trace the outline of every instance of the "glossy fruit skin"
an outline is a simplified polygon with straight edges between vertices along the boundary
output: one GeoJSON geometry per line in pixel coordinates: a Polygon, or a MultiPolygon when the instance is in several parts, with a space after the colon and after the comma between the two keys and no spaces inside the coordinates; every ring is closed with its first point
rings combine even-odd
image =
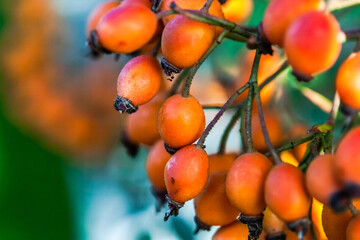
{"type": "Polygon", "coordinates": [[[307,12],[320,9],[325,3],[321,0],[273,0],[268,6],[264,14],[262,25],[265,36],[268,41],[281,47],[283,47],[284,42],[284,38],[287,30],[293,22],[295,20],[302,15],[307,12]]]}
{"type": "MultiPolygon", "coordinates": [[[[235,222],[229,225],[221,227],[217,230],[212,239],[213,240],[248,240],[248,235],[249,233],[247,225],[242,223],[238,221],[235,221],[235,222]]],[[[265,240],[265,236],[264,232],[262,232],[259,238],[259,240],[265,240]]]]}
{"type": "Polygon", "coordinates": [[[120,73],[118,77],[117,84],[117,92],[118,96],[129,99],[135,106],[137,106],[148,102],[155,96],[159,89],[160,83],[162,79],[162,71],[157,59],[151,56],[145,55],[141,55],[130,60],[123,68],[120,73]]]}
{"type": "Polygon", "coordinates": [[[229,171],[226,181],[226,193],[231,203],[240,210],[242,214],[250,216],[260,215],[265,210],[266,206],[264,196],[264,186],[266,177],[273,165],[269,159],[263,155],[257,152],[247,153],[239,156],[235,161],[229,171]]]}
{"type": "Polygon", "coordinates": [[[218,171],[225,171],[227,172],[231,167],[235,160],[237,156],[237,154],[235,153],[228,153],[226,154],[215,154],[209,155],[209,174],[211,174],[218,171]]]}
{"type": "Polygon", "coordinates": [[[349,131],[341,140],[337,148],[335,153],[336,157],[334,162],[335,166],[335,171],[340,180],[345,183],[354,183],[360,186],[360,150],[359,152],[360,146],[360,127],[358,126],[349,131]]]}
{"type": "Polygon", "coordinates": [[[194,200],[195,212],[200,221],[210,226],[223,226],[231,223],[235,221],[237,217],[241,212],[231,204],[226,194],[225,189],[225,184],[227,173],[226,171],[217,171],[217,172],[210,174],[207,184],[204,189],[194,200]]]}
{"type": "Polygon", "coordinates": [[[319,201],[324,204],[330,204],[330,199],[333,195],[335,193],[341,190],[341,184],[337,180],[334,173],[333,164],[335,160],[335,156],[331,154],[323,154],[325,155],[320,155],[315,158],[310,164],[306,172],[306,185],[310,195],[314,197],[319,201]]]}
{"type": "Polygon", "coordinates": [[[305,182],[305,178],[301,170],[287,163],[283,163],[275,166],[269,173],[265,182],[265,199],[266,203],[272,212],[276,214],[279,218],[287,222],[291,222],[303,218],[307,216],[310,208],[311,199],[306,189],[305,182]]]}
{"type": "MultiPolygon", "coordinates": [[[[329,240],[347,240],[346,237],[346,231],[348,224],[350,221],[352,217],[352,215],[348,209],[345,213],[336,213],[332,210],[330,206],[326,205],[324,205],[322,213],[322,220],[324,231],[328,239],[329,240]]],[[[354,206],[359,210],[360,208],[360,202],[358,199],[357,201],[353,201],[354,206]]]]}
{"type": "MultiPolygon", "coordinates": [[[[264,113],[265,122],[267,127],[270,139],[272,143],[275,147],[281,145],[281,144],[283,140],[284,132],[280,120],[278,116],[275,112],[268,111],[264,113]]],[[[264,139],[259,117],[257,113],[255,113],[252,117],[252,132],[253,146],[257,151],[264,152],[268,151],[268,149],[266,143],[264,139]]]]}
{"type": "Polygon", "coordinates": [[[266,208],[266,210],[264,211],[263,226],[263,230],[268,234],[266,235],[270,235],[282,232],[285,226],[285,222],[280,219],[268,208],[266,208]]]}
{"type": "Polygon", "coordinates": [[[126,5],[114,8],[110,11],[101,19],[96,28],[101,45],[106,49],[118,53],[131,53],[145,45],[153,36],[157,27],[157,20],[155,14],[148,8],[139,4],[126,4],[126,5]]]}
{"type": "Polygon", "coordinates": [[[98,23],[103,16],[108,12],[116,7],[120,6],[120,2],[115,0],[108,0],[110,1],[103,2],[101,3],[97,6],[95,8],[90,14],[87,20],[87,25],[86,27],[87,31],[87,35],[89,36],[91,31],[95,29],[98,23]]]}
{"type": "Polygon", "coordinates": [[[205,115],[203,110],[199,102],[192,96],[185,98],[178,94],[167,99],[162,106],[159,113],[158,118],[158,127],[160,135],[167,145],[173,148],[180,148],[186,145],[192,144],[194,142],[199,138],[204,130],[205,126],[205,115]]]}
{"type": "Polygon", "coordinates": [[[161,47],[164,58],[171,64],[180,69],[192,67],[203,55],[209,48],[212,45],[215,34],[215,29],[213,26],[187,18],[181,15],[177,15],[165,26],[162,37],[161,47]]]}
{"type": "Polygon", "coordinates": [[[145,6],[150,9],[151,9],[152,5],[152,1],[148,0],[124,0],[120,3],[123,5],[128,4],[139,4],[145,6]]]}
{"type": "Polygon", "coordinates": [[[310,76],[324,71],[330,68],[336,61],[340,53],[342,45],[340,26],[334,16],[328,13],[321,11],[312,11],[301,16],[295,21],[291,25],[285,35],[284,46],[285,52],[289,63],[295,71],[310,76]]]}
{"type": "Polygon", "coordinates": [[[166,164],[171,157],[171,155],[166,151],[164,147],[164,143],[162,140],[158,140],[150,150],[146,162],[146,169],[147,175],[153,187],[158,191],[166,191],[166,187],[164,177],[164,171],[166,164]]]}
{"type": "Polygon", "coordinates": [[[165,170],[165,181],[168,197],[173,201],[179,203],[183,203],[196,197],[204,188],[207,182],[208,176],[208,159],[207,154],[204,149],[195,145],[189,145],[182,148],[175,153],[170,159],[166,165],[165,170]]]}
{"type": "Polygon", "coordinates": [[[154,98],[153,100],[141,106],[136,112],[131,114],[127,116],[126,121],[126,125],[125,130],[127,136],[132,143],[151,145],[157,141],[160,137],[157,126],[157,119],[158,113],[161,107],[162,102],[154,98]]]}
{"type": "MultiPolygon", "coordinates": [[[[203,6],[205,4],[206,0],[163,0],[161,7],[162,12],[163,11],[170,10],[170,3],[175,2],[177,6],[182,7],[180,8],[187,9],[200,10],[203,6]]],[[[209,14],[224,19],[224,15],[222,9],[222,8],[218,1],[214,1],[211,5],[210,9],[209,10],[209,14]]],[[[163,18],[164,25],[166,25],[177,15],[171,15],[163,18]]],[[[215,27],[216,34],[214,35],[216,36],[220,35],[223,30],[223,28],[219,27],[215,27]]]]}
{"type": "Polygon", "coordinates": [[[226,19],[233,22],[238,23],[242,22],[248,18],[252,12],[253,8],[253,4],[252,0],[227,0],[221,7],[224,14],[225,19],[226,19]]]}
{"type": "Polygon", "coordinates": [[[346,230],[346,239],[349,240],[356,240],[360,239],[360,215],[359,215],[355,217],[349,222],[349,223],[346,230]]]}
{"type": "Polygon", "coordinates": [[[346,105],[356,109],[360,109],[360,94],[359,96],[360,88],[360,53],[358,52],[350,55],[342,64],[338,71],[336,81],[336,88],[339,94],[342,103],[346,105]]]}

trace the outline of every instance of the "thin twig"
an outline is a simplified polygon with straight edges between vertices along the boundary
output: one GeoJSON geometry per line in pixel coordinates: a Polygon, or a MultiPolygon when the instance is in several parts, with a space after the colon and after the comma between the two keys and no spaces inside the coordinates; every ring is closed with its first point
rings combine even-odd
{"type": "Polygon", "coordinates": [[[354,217],[358,215],[359,214],[359,210],[357,210],[357,209],[352,202],[351,202],[348,207],[351,213],[354,217]]]}
{"type": "Polygon", "coordinates": [[[171,9],[169,10],[161,11],[156,14],[157,19],[159,19],[159,20],[167,16],[172,15],[177,13],[173,10],[171,9]]]}
{"type": "Polygon", "coordinates": [[[207,0],[201,10],[202,11],[206,13],[210,12],[209,11],[209,7],[210,9],[212,2],[213,4],[213,0],[207,0]]]}
{"type": "Polygon", "coordinates": [[[205,141],[207,137],[211,130],[231,104],[235,101],[237,97],[247,89],[248,89],[249,85],[248,83],[246,84],[235,92],[227,101],[216,115],[213,120],[209,123],[199,140],[198,139],[197,145],[203,147],[205,141]]]}
{"type": "Polygon", "coordinates": [[[346,37],[346,41],[359,41],[360,39],[360,29],[352,29],[354,30],[350,30],[344,31],[344,33],[346,37]]]}
{"type": "MultiPolygon", "coordinates": [[[[293,149],[298,146],[302,144],[310,141],[314,138],[315,134],[314,134],[299,140],[288,143],[287,144],[280,147],[275,150],[278,153],[289,150],[293,149]]],[[[264,154],[266,155],[264,156],[269,156],[272,154],[269,152],[264,154]]]]}
{"type": "Polygon", "coordinates": [[[188,75],[190,71],[190,69],[188,68],[183,70],[182,71],[178,76],[172,85],[172,86],[170,90],[168,95],[169,97],[177,93],[178,90],[181,84],[186,78],[188,75]]]}
{"type": "Polygon", "coordinates": [[[158,52],[161,47],[161,40],[159,40],[156,44],[154,48],[151,53],[152,56],[156,57],[158,52]]]}
{"type": "Polygon", "coordinates": [[[249,91],[247,99],[247,106],[245,124],[245,128],[247,143],[247,152],[251,152],[255,149],[253,149],[252,137],[251,124],[252,112],[252,108],[254,97],[254,83],[258,82],[257,81],[257,78],[260,61],[261,55],[257,51],[254,59],[250,77],[248,82],[250,86],[249,87],[249,91]]]}
{"type": "Polygon", "coordinates": [[[189,74],[187,78],[182,92],[182,96],[184,97],[188,97],[190,93],[190,89],[192,81],[197,71],[210,54],[215,50],[217,46],[219,46],[225,37],[228,32],[228,30],[224,30],[221,34],[216,40],[213,44],[201,58],[195,64],[190,70],[189,74]]]}
{"type": "Polygon", "coordinates": [[[249,38],[253,36],[255,36],[256,35],[246,30],[239,25],[233,22],[204,13],[198,10],[189,10],[183,9],[178,6],[177,6],[174,1],[170,6],[171,9],[176,13],[182,14],[184,16],[194,20],[206,23],[213,25],[222,27],[230,31],[230,32],[238,34],[248,39],[249,38]]]}
{"type": "Polygon", "coordinates": [[[240,118],[242,110],[243,110],[242,104],[234,114],[230,120],[224,131],[222,136],[221,139],[218,152],[220,154],[224,154],[226,151],[226,146],[227,140],[229,136],[231,131],[235,125],[238,119],[240,118]]]}
{"type": "Polygon", "coordinates": [[[335,123],[335,122],[337,115],[340,104],[340,98],[338,93],[336,90],[334,97],[331,110],[328,116],[328,118],[326,122],[327,123],[333,126],[335,123]]]}
{"type": "MultiPolygon", "coordinates": [[[[283,163],[275,150],[275,149],[271,142],[269,135],[264,118],[262,107],[261,103],[260,92],[258,85],[258,83],[257,74],[250,78],[250,83],[254,82],[253,83],[255,95],[257,106],[260,123],[266,145],[267,145],[269,150],[273,157],[276,164],[278,164],[283,163]]],[[[258,49],[256,52],[255,59],[258,58],[260,59],[261,55],[258,49]]]]}

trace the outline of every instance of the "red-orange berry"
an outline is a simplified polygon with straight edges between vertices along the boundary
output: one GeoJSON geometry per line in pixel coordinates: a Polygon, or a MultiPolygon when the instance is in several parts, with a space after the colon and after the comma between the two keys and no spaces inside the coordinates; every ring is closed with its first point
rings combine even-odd
{"type": "Polygon", "coordinates": [[[123,99],[130,100],[131,107],[126,101],[115,101],[115,108],[123,113],[125,111],[129,112],[128,108],[135,108],[140,105],[150,101],[154,97],[158,91],[162,77],[162,72],[159,64],[156,58],[151,56],[146,55],[142,55],[134,58],[129,61],[124,67],[121,71],[118,77],[117,84],[117,93],[119,98],[123,99]]]}
{"type": "Polygon", "coordinates": [[[157,20],[155,14],[148,8],[139,4],[126,4],[126,5],[115,8],[107,13],[100,21],[97,25],[96,29],[101,46],[108,50],[118,53],[130,53],[140,48],[148,42],[153,36],[157,27],[157,20]]]}
{"type": "Polygon", "coordinates": [[[342,103],[346,105],[356,109],[360,109],[360,93],[359,95],[360,89],[360,52],[351,54],[347,59],[343,62],[337,74],[336,83],[336,88],[339,94],[342,103]]]}
{"type": "Polygon", "coordinates": [[[167,99],[162,106],[159,113],[158,118],[158,127],[160,135],[166,143],[169,146],[176,149],[192,143],[196,141],[201,135],[204,130],[205,126],[205,115],[201,105],[193,96],[183,97],[179,94],[177,94],[167,99]]]}
{"type": "Polygon", "coordinates": [[[125,129],[126,135],[132,143],[140,144],[151,145],[161,137],[158,131],[157,124],[157,119],[158,113],[161,107],[162,102],[157,99],[153,99],[153,100],[143,105],[139,110],[134,113],[127,116],[126,120],[125,129]]]}
{"type": "Polygon", "coordinates": [[[166,164],[171,157],[171,155],[165,150],[164,145],[164,141],[160,140],[155,143],[153,147],[151,148],[146,161],[146,169],[147,175],[153,187],[158,191],[166,191],[166,187],[164,177],[164,171],[166,164]]]}
{"type": "Polygon", "coordinates": [[[284,43],[284,38],[287,30],[294,20],[296,20],[298,17],[307,12],[320,9],[325,3],[321,0],[273,0],[269,5],[266,10],[263,19],[262,25],[265,36],[272,44],[278,45],[282,47],[284,43]]]}
{"type": "Polygon", "coordinates": [[[311,201],[310,197],[306,190],[305,182],[305,178],[301,170],[287,163],[281,163],[283,164],[276,165],[269,173],[266,179],[265,186],[265,199],[266,203],[272,212],[278,216],[281,219],[285,221],[290,222],[306,217],[308,215],[311,201]]]}
{"type": "Polygon", "coordinates": [[[253,153],[247,153],[239,156],[235,161],[229,171],[226,181],[226,193],[231,203],[240,210],[243,215],[253,216],[261,214],[265,210],[266,206],[264,196],[264,186],[266,177],[273,165],[269,159],[260,153],[255,152],[253,153]]]}
{"type": "Polygon", "coordinates": [[[228,0],[221,6],[224,14],[225,19],[237,23],[239,23],[245,20],[249,17],[252,12],[253,8],[253,1],[251,0],[228,0]]]}
{"type": "Polygon", "coordinates": [[[354,128],[347,133],[341,140],[337,148],[335,153],[336,157],[334,160],[336,174],[343,183],[347,185],[354,185],[358,189],[355,194],[358,198],[360,195],[359,187],[360,185],[360,150],[359,152],[360,146],[360,126],[354,128]]]}
{"type": "Polygon", "coordinates": [[[285,225],[284,221],[283,221],[276,216],[269,208],[265,208],[267,209],[264,211],[263,225],[263,229],[266,233],[266,235],[272,235],[281,234],[283,231],[285,225]]]}
{"type": "Polygon", "coordinates": [[[219,171],[210,175],[206,186],[202,192],[194,199],[194,204],[196,216],[201,222],[207,225],[212,226],[223,226],[231,223],[236,220],[237,217],[240,213],[240,211],[230,203],[225,191],[225,184],[227,173],[226,171],[219,171]]]}
{"type": "Polygon", "coordinates": [[[170,64],[180,69],[192,67],[203,55],[206,52],[213,42],[215,34],[215,28],[211,25],[193,20],[180,15],[178,15],[171,20],[165,27],[163,32],[161,46],[163,55],[168,64],[170,64]]]}
{"type": "Polygon", "coordinates": [[[229,153],[225,154],[215,154],[209,155],[209,174],[219,171],[228,171],[234,162],[237,156],[237,154],[235,153],[229,153]]]}
{"type": "MultiPolygon", "coordinates": [[[[332,208],[328,205],[324,205],[322,213],[322,220],[324,231],[328,239],[329,240],[347,240],[346,235],[346,231],[348,224],[353,216],[349,210],[343,213],[338,213],[334,212],[332,208]]],[[[360,210],[360,201],[354,201],[353,203],[355,207],[359,210],[360,210]]]]}
{"type": "Polygon", "coordinates": [[[206,184],[208,177],[208,159],[207,154],[204,149],[196,145],[189,145],[178,150],[170,159],[166,165],[165,170],[165,181],[168,197],[173,201],[179,203],[183,203],[196,197],[204,188],[206,184]]]}
{"type": "Polygon", "coordinates": [[[154,1],[150,0],[124,0],[120,3],[123,5],[128,4],[139,4],[145,6],[150,9],[152,6],[152,2],[154,1]]]}
{"type": "Polygon", "coordinates": [[[335,156],[331,154],[324,154],[326,155],[321,155],[315,158],[310,164],[306,172],[306,185],[310,195],[314,197],[321,202],[325,204],[329,204],[331,199],[341,188],[341,184],[337,180],[335,176],[333,169],[333,163],[335,160],[335,156]]]}
{"type": "MultiPolygon", "coordinates": [[[[248,236],[249,232],[247,225],[242,223],[238,221],[235,221],[234,223],[219,228],[214,235],[212,239],[213,240],[248,240],[248,236]]],[[[263,232],[258,239],[259,240],[265,240],[265,235],[263,232]]]]}
{"type": "Polygon", "coordinates": [[[329,13],[320,11],[312,11],[301,16],[295,21],[291,25],[287,31],[285,36],[284,45],[285,52],[290,65],[291,65],[296,72],[310,76],[314,74],[322,72],[330,68],[336,61],[340,53],[342,41],[341,36],[343,36],[339,25],[334,16],[329,13]]]}
{"type": "Polygon", "coordinates": [[[349,223],[346,230],[346,240],[356,240],[360,239],[360,215],[354,217],[349,223]]]}
{"type": "Polygon", "coordinates": [[[120,4],[121,3],[117,0],[110,0],[101,3],[97,6],[95,8],[91,13],[88,18],[87,20],[87,24],[86,28],[87,30],[87,34],[90,35],[90,32],[95,29],[98,23],[103,16],[108,12],[114,8],[119,6],[120,4]]]}

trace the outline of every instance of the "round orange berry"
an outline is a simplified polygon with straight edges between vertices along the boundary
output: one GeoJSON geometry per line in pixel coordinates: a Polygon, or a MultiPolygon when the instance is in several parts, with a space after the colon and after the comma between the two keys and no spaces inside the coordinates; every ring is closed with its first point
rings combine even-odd
{"type": "Polygon", "coordinates": [[[305,217],[308,215],[311,201],[311,199],[306,189],[305,178],[301,170],[290,164],[286,163],[281,163],[283,164],[276,165],[269,173],[266,179],[265,186],[265,199],[266,203],[272,212],[278,216],[281,219],[287,222],[291,222],[305,217]]]}
{"type": "Polygon", "coordinates": [[[285,36],[284,45],[285,52],[289,63],[296,72],[310,76],[324,71],[330,68],[335,62],[339,56],[342,44],[341,33],[342,33],[338,23],[334,16],[329,13],[321,11],[312,11],[301,16],[295,21],[291,25],[287,31],[285,36]]]}
{"type": "Polygon", "coordinates": [[[105,49],[118,53],[131,53],[145,45],[153,36],[157,27],[157,19],[154,13],[146,7],[138,4],[125,4],[127,5],[116,7],[103,16],[97,25],[96,29],[100,43],[105,49]]]}
{"type": "Polygon", "coordinates": [[[193,96],[183,97],[179,94],[177,94],[167,99],[162,106],[159,113],[158,118],[158,127],[160,135],[164,140],[168,146],[176,149],[192,143],[196,141],[201,135],[204,130],[205,126],[205,115],[201,105],[193,96]]]}
{"type": "Polygon", "coordinates": [[[229,171],[226,181],[226,193],[231,203],[240,210],[243,215],[253,216],[261,214],[265,210],[266,206],[264,198],[264,188],[266,176],[273,166],[272,162],[265,156],[257,152],[247,153],[239,156],[235,161],[229,171]]]}
{"type": "Polygon", "coordinates": [[[170,159],[166,165],[165,170],[165,181],[168,197],[173,201],[179,203],[183,203],[196,197],[204,188],[206,184],[208,177],[208,159],[207,154],[204,149],[196,145],[189,145],[178,150],[170,159]]]}
{"type": "Polygon", "coordinates": [[[360,109],[360,93],[359,95],[360,89],[360,52],[358,52],[350,55],[348,59],[344,62],[342,64],[337,74],[336,83],[336,88],[339,94],[342,103],[346,105],[356,109],[360,109]]]}

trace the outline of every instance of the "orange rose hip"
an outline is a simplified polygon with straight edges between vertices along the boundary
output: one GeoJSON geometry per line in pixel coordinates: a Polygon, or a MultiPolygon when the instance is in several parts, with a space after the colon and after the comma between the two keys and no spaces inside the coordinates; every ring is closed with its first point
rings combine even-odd
{"type": "Polygon", "coordinates": [[[117,53],[130,53],[144,46],[153,36],[157,27],[157,20],[155,15],[151,10],[144,6],[139,4],[126,4],[123,6],[117,7],[108,12],[100,21],[97,25],[96,30],[101,46],[110,51],[117,53]]]}
{"type": "Polygon", "coordinates": [[[226,171],[218,171],[210,175],[206,186],[202,192],[194,199],[194,205],[195,209],[196,217],[201,223],[210,226],[223,226],[231,223],[236,220],[237,217],[240,213],[240,211],[230,203],[225,191],[225,184],[227,173],[226,171]]]}
{"type": "Polygon", "coordinates": [[[239,156],[235,161],[229,171],[226,181],[226,192],[230,202],[240,210],[243,215],[253,216],[261,214],[265,210],[266,206],[264,196],[264,186],[266,177],[273,165],[269,159],[260,153],[255,152],[253,153],[247,153],[239,156]]]}
{"type": "Polygon", "coordinates": [[[339,56],[342,45],[343,37],[339,24],[333,15],[329,13],[321,11],[311,11],[301,16],[295,21],[290,26],[286,33],[284,41],[284,48],[289,63],[296,72],[304,75],[311,76],[329,69],[335,62],[339,56]]]}
{"type": "Polygon", "coordinates": [[[187,145],[191,144],[197,140],[201,135],[204,130],[205,126],[205,116],[202,107],[198,101],[192,96],[186,97],[182,97],[179,93],[167,99],[162,106],[159,113],[158,118],[158,127],[160,135],[167,145],[172,148],[177,149],[187,145]]]}
{"type": "Polygon", "coordinates": [[[164,71],[168,76],[171,72],[178,72],[182,69],[192,67],[203,55],[209,48],[213,42],[215,34],[215,28],[211,25],[193,20],[180,15],[178,15],[171,20],[165,27],[162,35],[161,46],[163,57],[162,63],[164,67],[164,71]],[[169,69],[170,73],[167,73],[169,69]]]}
{"type": "Polygon", "coordinates": [[[335,153],[336,157],[334,162],[335,168],[335,172],[340,180],[344,183],[348,193],[352,197],[360,197],[360,150],[360,127],[358,126],[349,131],[341,140],[337,148],[335,153]]]}
{"type": "Polygon", "coordinates": [[[314,10],[318,10],[325,5],[322,0],[273,0],[269,5],[266,10],[263,19],[262,26],[266,39],[272,43],[277,45],[283,47],[284,42],[284,38],[287,30],[293,22],[295,20],[300,16],[305,13],[314,10]]]}
{"type": "Polygon", "coordinates": [[[305,178],[301,170],[287,163],[283,163],[275,166],[269,173],[265,182],[265,199],[266,203],[272,212],[278,216],[281,219],[287,222],[292,222],[306,217],[309,211],[311,199],[306,189],[305,182],[305,178]]]}
{"type": "Polygon", "coordinates": [[[87,20],[87,25],[86,27],[87,31],[87,35],[90,36],[90,32],[95,29],[98,23],[103,16],[108,12],[114,8],[119,6],[120,4],[120,2],[116,0],[109,0],[111,1],[106,1],[101,3],[97,6],[95,8],[90,14],[87,20]]]}
{"type": "Polygon", "coordinates": [[[167,192],[167,198],[169,207],[169,211],[165,215],[164,219],[165,221],[172,215],[176,216],[179,210],[185,202],[194,198],[203,190],[207,182],[208,176],[208,157],[206,152],[202,147],[195,145],[188,145],[177,151],[169,160],[165,167],[164,175],[167,192]]]}
{"type": "Polygon", "coordinates": [[[162,74],[160,66],[155,57],[150,56],[146,55],[142,55],[134,58],[129,61],[124,67],[121,71],[118,77],[117,84],[117,92],[118,96],[114,103],[114,108],[121,113],[125,112],[132,113],[136,111],[138,106],[148,102],[155,96],[159,89],[160,83],[162,78],[162,74]]]}
{"type": "Polygon", "coordinates": [[[360,52],[357,52],[350,55],[342,64],[337,74],[336,83],[336,88],[339,94],[342,103],[355,109],[360,109],[360,93],[359,95],[360,89],[360,52]]]}

